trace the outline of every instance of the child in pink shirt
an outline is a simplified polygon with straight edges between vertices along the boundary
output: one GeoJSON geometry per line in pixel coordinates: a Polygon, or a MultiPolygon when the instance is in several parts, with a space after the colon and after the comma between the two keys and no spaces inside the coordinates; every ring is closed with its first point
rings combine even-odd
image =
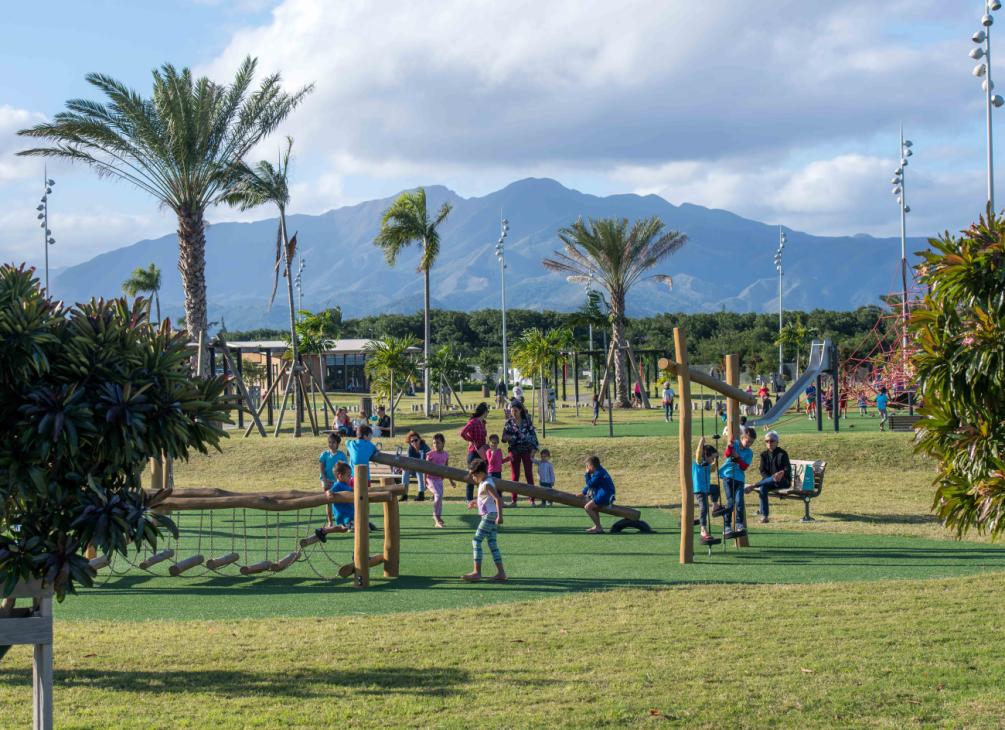
{"type": "Polygon", "coordinates": [[[502,479],[502,465],[510,460],[509,455],[505,456],[499,446],[500,440],[498,434],[491,434],[488,440],[488,447],[486,451],[486,458],[488,475],[494,479],[502,479]]]}
{"type": "MultiPolygon", "coordinates": [[[[433,494],[433,503],[434,523],[436,528],[443,528],[444,524],[442,520],[442,506],[444,490],[443,485],[443,478],[430,474],[426,478],[427,484],[433,494]]],[[[438,433],[433,436],[433,449],[426,456],[426,460],[438,465],[449,466],[449,455],[445,448],[445,438],[442,433],[438,433]]]]}

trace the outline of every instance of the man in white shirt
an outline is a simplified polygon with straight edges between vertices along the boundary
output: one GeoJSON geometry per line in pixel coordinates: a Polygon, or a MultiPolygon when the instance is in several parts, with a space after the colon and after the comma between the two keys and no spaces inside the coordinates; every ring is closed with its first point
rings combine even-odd
{"type": "Polygon", "coordinates": [[[671,386],[669,381],[667,381],[664,386],[662,397],[665,414],[665,419],[668,423],[672,421],[675,393],[671,386]]]}

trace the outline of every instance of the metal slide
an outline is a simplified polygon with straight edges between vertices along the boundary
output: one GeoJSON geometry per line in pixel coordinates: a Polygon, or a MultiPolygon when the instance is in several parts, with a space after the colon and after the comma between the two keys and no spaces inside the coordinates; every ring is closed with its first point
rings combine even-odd
{"type": "Polygon", "coordinates": [[[806,368],[789,389],[782,393],[769,412],[755,419],[748,419],[747,425],[753,427],[765,426],[773,423],[783,416],[811,382],[815,383],[817,375],[832,368],[828,356],[830,349],[830,341],[818,342],[814,341],[811,346],[809,361],[806,368]]]}

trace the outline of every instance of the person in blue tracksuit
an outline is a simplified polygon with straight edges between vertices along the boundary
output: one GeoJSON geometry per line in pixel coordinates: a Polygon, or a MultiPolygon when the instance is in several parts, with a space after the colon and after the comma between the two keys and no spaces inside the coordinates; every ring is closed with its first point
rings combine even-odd
{"type": "Polygon", "coordinates": [[[589,498],[584,508],[594,525],[585,531],[591,534],[598,534],[604,532],[599,519],[599,508],[610,506],[615,500],[615,486],[609,474],[601,465],[599,457],[593,455],[586,460],[585,486],[581,492],[589,498]]]}

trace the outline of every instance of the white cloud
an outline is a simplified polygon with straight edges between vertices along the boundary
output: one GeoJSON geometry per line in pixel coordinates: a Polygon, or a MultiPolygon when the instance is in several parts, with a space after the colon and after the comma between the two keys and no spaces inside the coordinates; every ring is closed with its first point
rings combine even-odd
{"type": "Polygon", "coordinates": [[[16,157],[16,152],[29,146],[24,139],[18,137],[17,132],[22,129],[45,120],[43,115],[35,112],[6,105],[0,105],[0,183],[4,183],[22,179],[37,173],[38,166],[30,158],[16,157]]]}

